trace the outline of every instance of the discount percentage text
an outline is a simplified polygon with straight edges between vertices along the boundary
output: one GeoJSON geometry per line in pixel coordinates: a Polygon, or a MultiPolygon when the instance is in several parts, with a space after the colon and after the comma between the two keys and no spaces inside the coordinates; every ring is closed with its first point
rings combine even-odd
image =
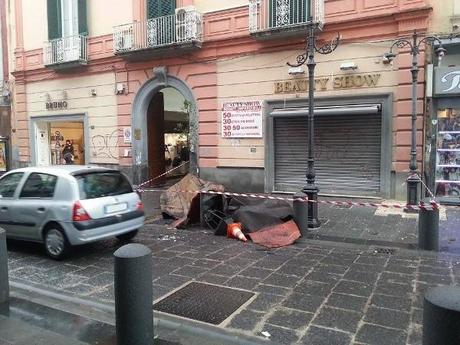
{"type": "Polygon", "coordinates": [[[240,102],[229,102],[223,103],[222,110],[222,138],[260,138],[263,136],[262,129],[262,101],[244,101],[240,102]]]}

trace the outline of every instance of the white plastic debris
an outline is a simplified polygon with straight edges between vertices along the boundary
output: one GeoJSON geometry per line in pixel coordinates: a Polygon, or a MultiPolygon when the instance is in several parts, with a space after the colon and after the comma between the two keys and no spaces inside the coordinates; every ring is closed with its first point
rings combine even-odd
{"type": "Polygon", "coordinates": [[[271,336],[271,334],[267,331],[262,331],[261,334],[267,338],[270,338],[271,336]]]}

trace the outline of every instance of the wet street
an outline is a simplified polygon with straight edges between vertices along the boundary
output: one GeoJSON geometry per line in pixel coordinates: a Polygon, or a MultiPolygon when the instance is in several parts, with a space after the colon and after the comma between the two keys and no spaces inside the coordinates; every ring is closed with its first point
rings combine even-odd
{"type": "MultiPolygon", "coordinates": [[[[450,254],[437,254],[400,248],[389,248],[310,240],[303,240],[289,247],[269,251],[252,244],[215,236],[209,231],[201,229],[187,230],[172,230],[161,224],[149,224],[134,240],[147,246],[152,250],[154,299],[157,300],[191,282],[200,282],[253,292],[254,296],[220,324],[221,328],[263,337],[262,332],[268,332],[274,344],[421,344],[423,294],[430,286],[460,284],[460,258],[450,254]]],[[[61,262],[52,261],[46,257],[40,245],[9,241],[9,272],[11,282],[100,303],[113,304],[113,252],[122,245],[116,239],[77,248],[70,258],[61,262]]]]}

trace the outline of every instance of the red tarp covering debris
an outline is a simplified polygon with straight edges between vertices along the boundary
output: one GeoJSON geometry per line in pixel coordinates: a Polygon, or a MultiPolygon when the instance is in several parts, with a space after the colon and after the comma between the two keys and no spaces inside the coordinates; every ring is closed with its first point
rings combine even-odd
{"type": "Polygon", "coordinates": [[[202,180],[194,175],[188,174],[181,180],[166,190],[160,197],[160,205],[162,213],[174,218],[178,220],[173,223],[173,227],[178,227],[183,226],[190,222],[191,223],[199,222],[200,218],[200,204],[199,191],[211,191],[224,192],[224,186],[222,185],[202,180]]]}
{"type": "Polygon", "coordinates": [[[301,237],[301,234],[298,227],[294,221],[292,220],[279,225],[269,226],[261,229],[248,235],[254,243],[270,248],[274,248],[286,246],[293,244],[297,239],[301,237]]]}

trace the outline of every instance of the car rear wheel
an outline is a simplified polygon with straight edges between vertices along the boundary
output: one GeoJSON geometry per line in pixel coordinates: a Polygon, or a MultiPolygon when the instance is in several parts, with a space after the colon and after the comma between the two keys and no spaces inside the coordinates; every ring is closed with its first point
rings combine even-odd
{"type": "Polygon", "coordinates": [[[70,244],[69,244],[64,232],[58,227],[54,226],[47,230],[44,237],[45,248],[47,255],[56,260],[60,260],[66,257],[70,249],[70,244]]]}
{"type": "Polygon", "coordinates": [[[139,230],[135,230],[121,235],[116,236],[117,239],[124,242],[128,241],[132,239],[137,235],[138,231],[139,230]]]}

